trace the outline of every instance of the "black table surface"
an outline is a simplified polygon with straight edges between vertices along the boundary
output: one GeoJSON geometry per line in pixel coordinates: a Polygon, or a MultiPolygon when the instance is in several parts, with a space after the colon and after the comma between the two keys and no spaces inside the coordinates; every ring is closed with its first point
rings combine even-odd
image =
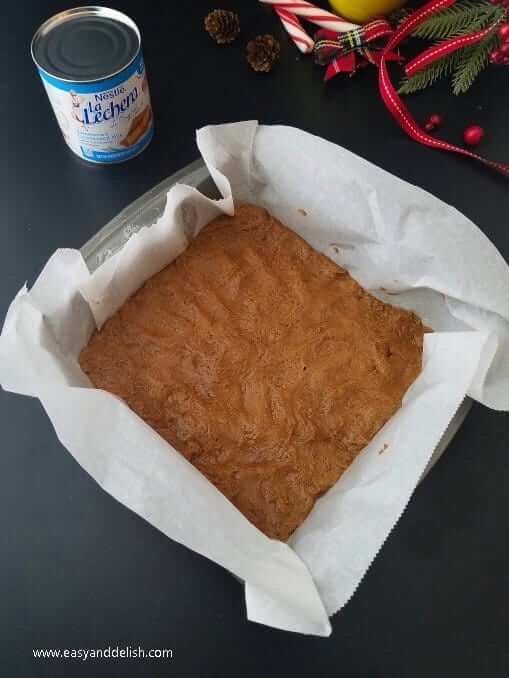
{"type": "MultiPolygon", "coordinates": [[[[1,496],[0,617],[1,674],[7,677],[142,676],[210,676],[421,677],[438,676],[499,677],[509,671],[509,417],[476,404],[446,454],[419,488],[349,605],[332,619],[333,633],[328,639],[305,637],[246,622],[242,587],[227,571],[173,542],[103,492],[62,447],[38,401],[1,392],[1,496]],[[173,649],[173,660],[33,660],[33,648],[101,648],[118,646],[173,649]]],[[[32,33],[42,20],[66,7],[66,1],[11,2],[3,24],[6,43],[2,83],[2,128],[5,139],[1,181],[3,217],[0,235],[0,314],[27,279],[30,285],[51,253],[58,247],[79,247],[108,220],[150,187],[197,157],[194,130],[205,124],[248,119],[293,125],[332,140],[450,203],[470,217],[509,259],[509,182],[478,164],[422,147],[405,137],[386,111],[378,95],[374,68],[361,72],[355,79],[339,78],[324,86],[323,71],[295,49],[272,13],[253,0],[222,0],[218,5],[240,11],[243,37],[232,47],[218,48],[202,30],[203,16],[216,5],[207,0],[184,2],[113,2],[133,17],[141,28],[156,120],[156,135],[150,147],[137,159],[109,168],[92,167],[76,159],[65,147],[28,52],[32,33]],[[243,58],[248,37],[271,31],[282,41],[282,59],[270,76],[252,73],[243,58]]],[[[466,125],[478,122],[487,130],[483,153],[509,163],[509,69],[489,68],[465,97],[454,98],[444,84],[411,98],[410,107],[421,120],[436,111],[445,116],[444,135],[457,141],[466,125]]]]}

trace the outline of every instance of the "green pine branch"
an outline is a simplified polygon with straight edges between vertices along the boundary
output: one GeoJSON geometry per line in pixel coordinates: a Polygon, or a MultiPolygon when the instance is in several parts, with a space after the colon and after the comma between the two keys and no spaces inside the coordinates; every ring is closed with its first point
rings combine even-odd
{"type": "Polygon", "coordinates": [[[399,89],[400,94],[410,94],[426,88],[442,78],[452,74],[453,91],[456,95],[466,92],[489,61],[490,52],[497,46],[498,40],[496,28],[506,15],[506,10],[500,5],[493,5],[487,1],[477,2],[470,0],[464,0],[434,16],[415,30],[414,36],[432,40],[437,44],[452,38],[473,33],[493,25],[493,31],[481,42],[446,56],[409,78],[404,78],[399,89]]]}
{"type": "Polygon", "coordinates": [[[436,81],[453,73],[460,59],[460,53],[456,52],[437,61],[424,69],[419,71],[410,78],[404,78],[398,90],[400,94],[410,94],[422,90],[435,83],[436,81]]]}
{"type": "Polygon", "coordinates": [[[433,16],[416,29],[411,35],[428,40],[441,40],[481,30],[497,21],[503,14],[505,10],[502,6],[490,4],[488,1],[476,2],[472,0],[462,0],[464,1],[454,5],[433,16]]]}
{"type": "Polygon", "coordinates": [[[496,48],[499,42],[496,30],[495,30],[478,44],[465,48],[459,52],[460,58],[456,66],[452,81],[453,85],[453,94],[458,95],[464,93],[469,89],[481,71],[486,67],[489,62],[489,57],[492,50],[496,48]]]}

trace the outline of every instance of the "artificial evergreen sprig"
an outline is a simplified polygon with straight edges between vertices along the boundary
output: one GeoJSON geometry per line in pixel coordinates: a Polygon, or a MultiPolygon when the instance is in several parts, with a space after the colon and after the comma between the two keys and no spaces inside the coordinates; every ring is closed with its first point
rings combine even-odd
{"type": "Polygon", "coordinates": [[[504,12],[503,7],[485,1],[479,2],[472,0],[464,0],[452,6],[431,17],[414,31],[413,36],[429,40],[441,40],[477,31],[495,23],[504,12]]]}
{"type": "Polygon", "coordinates": [[[496,29],[481,42],[475,45],[466,48],[458,53],[460,56],[459,61],[455,64],[454,73],[452,81],[453,87],[453,94],[458,95],[464,93],[470,88],[477,77],[489,62],[490,55],[494,49],[498,46],[499,42],[496,29]]]}
{"type": "Polygon", "coordinates": [[[463,0],[432,17],[416,29],[413,35],[425,39],[436,40],[436,44],[464,35],[469,35],[492,26],[494,30],[477,44],[462,49],[438,60],[409,78],[404,79],[398,91],[403,94],[409,94],[426,88],[441,78],[452,75],[453,93],[457,95],[466,92],[489,61],[490,53],[498,46],[497,27],[507,14],[503,6],[484,1],[478,2],[463,0]]]}
{"type": "Polygon", "coordinates": [[[435,62],[426,68],[419,71],[409,78],[404,78],[399,89],[399,94],[410,94],[425,89],[435,83],[436,81],[453,73],[459,61],[460,53],[456,52],[435,62]]]}

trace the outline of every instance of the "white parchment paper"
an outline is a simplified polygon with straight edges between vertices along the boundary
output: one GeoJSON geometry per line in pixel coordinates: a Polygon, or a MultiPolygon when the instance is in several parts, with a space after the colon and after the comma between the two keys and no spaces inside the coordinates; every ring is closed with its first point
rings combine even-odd
{"type": "Polygon", "coordinates": [[[331,143],[288,127],[259,127],[254,121],[206,128],[198,132],[198,146],[224,199],[215,202],[181,184],[169,191],[165,213],[155,225],[136,234],[91,276],[78,250],[59,250],[51,257],[30,292],[24,286],[10,306],[0,339],[0,381],[4,389],[39,397],[61,441],[88,473],[108,492],[173,539],[219,563],[245,581],[248,619],[280,628],[315,635],[330,634],[329,616],[346,604],[406,506],[438,442],[466,394],[495,409],[509,409],[509,266],[477,227],[451,207],[331,143]],[[245,519],[221,493],[118,398],[91,387],[77,360],[95,325],[99,326],[148,278],[173,260],[208,221],[220,213],[233,214],[234,200],[249,200],[265,207],[315,247],[348,269],[361,284],[386,300],[416,310],[436,332],[425,337],[423,372],[405,396],[403,405],[337,483],[319,502],[287,544],[268,539],[245,519]]]}

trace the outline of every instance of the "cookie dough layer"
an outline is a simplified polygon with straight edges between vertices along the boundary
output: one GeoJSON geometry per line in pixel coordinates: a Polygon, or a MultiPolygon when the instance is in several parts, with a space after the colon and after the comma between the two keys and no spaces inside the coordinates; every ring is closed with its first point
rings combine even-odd
{"type": "Polygon", "coordinates": [[[307,516],[317,498],[332,486],[371,439],[400,406],[403,395],[421,370],[423,324],[413,313],[382,303],[363,290],[347,273],[258,206],[238,205],[234,217],[219,217],[205,227],[184,253],[139,289],[90,341],[80,356],[80,364],[94,385],[123,398],[131,408],[209,479],[252,522],[269,537],[286,540],[307,516]]]}

